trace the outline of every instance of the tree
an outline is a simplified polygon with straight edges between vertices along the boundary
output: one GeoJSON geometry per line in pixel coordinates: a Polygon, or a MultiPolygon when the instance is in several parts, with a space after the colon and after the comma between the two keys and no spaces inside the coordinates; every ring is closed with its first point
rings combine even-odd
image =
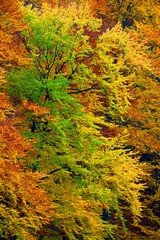
{"type": "Polygon", "coordinates": [[[27,64],[28,60],[27,62],[26,52],[22,46],[17,36],[17,33],[21,31],[23,29],[25,29],[25,25],[21,21],[23,17],[23,15],[20,9],[19,1],[17,0],[10,0],[8,1],[1,1],[0,10],[0,22],[1,20],[0,37],[1,44],[0,51],[0,66],[6,69],[13,65],[15,66],[19,65],[23,66],[27,64]]]}
{"type": "Polygon", "coordinates": [[[14,121],[14,117],[15,111],[12,105],[9,103],[8,98],[4,93],[1,93],[0,110],[1,115],[0,118],[0,140],[1,144],[0,151],[0,170],[1,168],[0,177],[0,233],[1,239],[37,239],[38,236],[42,227],[50,223],[51,221],[51,216],[55,214],[55,209],[56,205],[49,199],[49,195],[43,188],[39,187],[39,183],[41,178],[46,175],[43,173],[27,171],[24,165],[24,160],[22,160],[31,149],[31,143],[22,137],[17,130],[13,127],[14,121]]]}
{"type": "Polygon", "coordinates": [[[132,52],[133,47],[129,48],[131,41],[130,37],[122,31],[119,25],[114,29],[105,33],[99,40],[97,36],[101,25],[101,21],[92,17],[91,13],[88,7],[74,5],[67,8],[59,7],[51,9],[49,5],[43,4],[41,10],[24,8],[25,16],[24,22],[28,22],[28,28],[17,34],[24,45],[31,63],[27,66],[19,66],[13,69],[7,76],[8,85],[7,87],[10,98],[22,119],[14,122],[16,129],[17,127],[26,138],[34,140],[34,148],[38,155],[31,154],[31,158],[26,161],[26,165],[34,171],[40,169],[48,173],[42,180],[48,178],[45,188],[53,196],[60,212],[60,217],[53,216],[55,231],[48,228],[48,232],[56,239],[75,239],[79,238],[88,239],[103,239],[107,237],[114,239],[120,235],[125,229],[124,209],[125,203],[135,225],[140,215],[142,206],[139,200],[140,192],[144,185],[140,183],[143,169],[139,164],[133,153],[123,149],[125,145],[125,138],[121,135],[113,139],[107,139],[100,132],[101,126],[111,126],[111,122],[106,124],[104,115],[105,109],[100,100],[103,94],[107,94],[108,110],[108,115],[118,122],[122,113],[126,112],[129,106],[129,91],[130,85],[127,81],[132,80],[132,72],[125,75],[123,74],[126,69],[125,64],[128,55],[124,56],[125,50],[132,52]],[[108,213],[108,220],[102,218],[102,212],[108,213]],[[122,171],[130,178],[123,178],[122,171]]]}
{"type": "MultiPolygon", "coordinates": [[[[159,227],[159,200],[158,196],[159,182],[159,152],[160,148],[159,133],[159,91],[159,53],[158,55],[159,49],[158,33],[159,31],[159,4],[154,3],[148,12],[143,23],[141,21],[140,23],[136,22],[136,30],[137,38],[140,43],[143,41],[147,47],[143,49],[148,56],[149,56],[151,63],[150,62],[151,68],[149,71],[139,71],[132,93],[135,99],[132,103],[132,106],[130,110],[127,115],[127,121],[124,123],[129,130],[130,134],[129,145],[134,147],[135,149],[139,149],[141,155],[141,161],[145,161],[149,164],[148,168],[152,174],[152,178],[146,179],[147,184],[148,188],[143,197],[148,206],[147,210],[144,213],[144,217],[142,220],[141,228],[143,232],[152,238],[157,237],[158,233],[154,231],[152,226],[154,225],[157,230],[159,227]],[[146,226],[146,218],[150,226],[151,227],[146,226]]],[[[143,10],[146,13],[145,7],[143,10]]]]}

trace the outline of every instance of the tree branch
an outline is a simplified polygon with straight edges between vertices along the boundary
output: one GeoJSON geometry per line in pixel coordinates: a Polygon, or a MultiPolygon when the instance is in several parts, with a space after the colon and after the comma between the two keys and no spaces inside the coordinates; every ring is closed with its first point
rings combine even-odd
{"type": "Polygon", "coordinates": [[[21,35],[16,32],[15,34],[18,36],[23,43],[26,49],[30,55],[32,55],[31,50],[27,45],[25,41],[25,38],[20,36],[21,35]]]}
{"type": "Polygon", "coordinates": [[[75,89],[73,90],[79,90],[77,91],[76,91],[68,93],[69,94],[75,94],[83,92],[86,92],[92,89],[94,89],[95,86],[99,84],[98,83],[94,84],[92,87],[85,89],[81,90],[75,89]]]}
{"type": "Polygon", "coordinates": [[[41,178],[40,180],[43,180],[49,178],[49,175],[53,174],[58,171],[62,169],[59,168],[57,169],[56,169],[52,171],[46,176],[41,178]]]}

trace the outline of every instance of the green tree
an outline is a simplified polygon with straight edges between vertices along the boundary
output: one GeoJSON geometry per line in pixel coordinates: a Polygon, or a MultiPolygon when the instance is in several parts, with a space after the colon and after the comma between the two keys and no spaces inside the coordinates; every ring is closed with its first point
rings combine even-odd
{"type": "Polygon", "coordinates": [[[40,180],[48,179],[45,188],[52,196],[59,209],[60,217],[53,216],[53,221],[56,231],[51,230],[52,226],[46,230],[46,235],[56,239],[63,239],[63,235],[68,239],[104,239],[108,237],[112,239],[118,238],[122,232],[126,230],[124,212],[126,211],[125,205],[135,225],[141,215],[142,205],[139,200],[140,192],[144,187],[140,182],[143,175],[143,166],[139,165],[134,153],[124,150],[126,134],[122,134],[112,139],[105,138],[100,131],[100,125],[109,127],[113,124],[105,122],[105,109],[100,101],[101,94],[107,94],[108,108],[108,114],[118,122],[121,116],[129,108],[129,90],[130,86],[127,82],[132,80],[132,72],[124,76],[123,73],[126,69],[123,57],[126,50],[130,53],[133,47],[129,45],[131,41],[129,36],[123,32],[119,25],[114,29],[106,33],[98,39],[97,36],[102,22],[92,17],[89,7],[83,5],[79,6],[75,4],[66,8],[60,7],[50,8],[48,4],[43,4],[41,10],[37,9],[23,8],[25,16],[24,21],[29,28],[18,34],[27,52],[31,63],[27,66],[14,68],[8,74],[8,92],[22,121],[14,124],[24,136],[34,141],[35,155],[31,154],[31,158],[25,164],[34,171],[38,169],[44,171],[48,174],[40,180]],[[102,218],[102,210],[108,214],[108,220],[102,218]]]}

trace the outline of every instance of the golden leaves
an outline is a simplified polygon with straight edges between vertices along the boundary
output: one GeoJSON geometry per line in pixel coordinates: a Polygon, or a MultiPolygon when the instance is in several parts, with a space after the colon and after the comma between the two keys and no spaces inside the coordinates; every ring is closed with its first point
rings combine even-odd
{"type": "Polygon", "coordinates": [[[47,107],[42,107],[40,106],[36,103],[28,101],[22,101],[22,106],[26,109],[31,112],[33,112],[33,114],[37,117],[44,116],[44,115],[49,113],[51,109],[45,108],[47,107]]]}
{"type": "Polygon", "coordinates": [[[26,237],[29,235],[33,238],[37,239],[38,233],[43,225],[41,224],[47,225],[50,221],[50,216],[54,215],[54,211],[56,206],[49,199],[49,195],[42,189],[38,187],[37,181],[45,175],[37,172],[34,173],[30,172],[25,172],[23,168],[18,163],[14,165],[11,161],[9,162],[4,162],[0,160],[0,167],[1,171],[0,176],[0,197],[1,195],[0,211],[1,219],[4,219],[1,222],[1,228],[4,229],[6,228],[6,224],[7,222],[6,236],[10,238],[12,234],[16,235],[17,233],[19,237],[26,237]]]}

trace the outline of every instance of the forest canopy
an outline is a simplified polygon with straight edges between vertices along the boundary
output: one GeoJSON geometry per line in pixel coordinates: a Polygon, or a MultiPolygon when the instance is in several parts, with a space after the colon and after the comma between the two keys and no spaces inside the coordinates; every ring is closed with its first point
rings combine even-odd
{"type": "Polygon", "coordinates": [[[158,0],[151,1],[79,0],[31,0],[27,1],[11,0],[1,0],[0,9],[0,149],[0,239],[27,240],[72,240],[77,239],[81,240],[154,239],[160,239],[160,189],[159,185],[160,179],[159,165],[160,155],[160,52],[160,5],[158,0]]]}

